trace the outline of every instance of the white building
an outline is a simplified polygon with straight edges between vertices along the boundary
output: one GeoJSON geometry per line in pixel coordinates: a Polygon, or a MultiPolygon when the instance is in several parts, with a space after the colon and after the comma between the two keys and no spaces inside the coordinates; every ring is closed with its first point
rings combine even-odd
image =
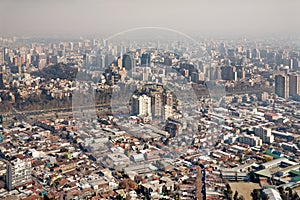
{"type": "Polygon", "coordinates": [[[7,163],[6,182],[6,183],[8,190],[11,190],[17,187],[27,183],[27,182],[31,181],[31,175],[32,177],[31,168],[31,162],[28,160],[22,160],[18,158],[14,160],[7,163]]]}
{"type": "Polygon", "coordinates": [[[266,189],[263,190],[263,191],[267,196],[268,194],[268,199],[273,200],[282,200],[282,199],[279,192],[277,190],[270,188],[266,189]]]}
{"type": "Polygon", "coordinates": [[[148,96],[144,94],[140,96],[134,95],[133,95],[132,99],[132,103],[131,108],[132,106],[132,112],[134,115],[141,116],[152,116],[151,109],[151,97],[148,96]]]}
{"type": "Polygon", "coordinates": [[[273,137],[271,128],[262,127],[260,126],[256,126],[258,127],[254,127],[255,135],[262,139],[263,144],[264,143],[266,143],[270,144],[274,142],[274,135],[273,137]]]}
{"type": "Polygon", "coordinates": [[[173,116],[173,110],[172,106],[168,105],[165,105],[163,108],[163,119],[165,120],[169,119],[168,118],[173,116]]]}
{"type": "Polygon", "coordinates": [[[243,134],[240,138],[239,136],[239,142],[243,144],[246,144],[252,147],[255,146],[261,146],[262,144],[262,139],[261,139],[258,137],[252,134],[252,135],[243,134]]]}

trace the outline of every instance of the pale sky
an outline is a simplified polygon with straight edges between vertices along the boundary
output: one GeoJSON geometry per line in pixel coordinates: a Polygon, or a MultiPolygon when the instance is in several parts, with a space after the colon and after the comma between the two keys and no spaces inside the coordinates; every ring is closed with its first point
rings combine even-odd
{"type": "Polygon", "coordinates": [[[300,1],[296,0],[189,0],[92,0],[0,0],[0,35],[33,36],[64,36],[68,35],[72,36],[101,35],[110,35],[125,30],[138,27],[148,26],[163,27],[177,30],[189,34],[233,34],[237,35],[242,34],[262,35],[269,34],[295,34],[300,33],[300,1]]]}

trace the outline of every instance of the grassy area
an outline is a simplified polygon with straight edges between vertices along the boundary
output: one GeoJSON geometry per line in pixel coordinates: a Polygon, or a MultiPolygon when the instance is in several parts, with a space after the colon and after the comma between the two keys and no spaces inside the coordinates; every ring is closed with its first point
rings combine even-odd
{"type": "Polygon", "coordinates": [[[237,192],[238,190],[238,194],[244,196],[245,200],[251,200],[251,192],[255,189],[260,189],[260,188],[259,184],[251,182],[229,182],[229,184],[233,192],[233,196],[236,190],[237,192]]]}

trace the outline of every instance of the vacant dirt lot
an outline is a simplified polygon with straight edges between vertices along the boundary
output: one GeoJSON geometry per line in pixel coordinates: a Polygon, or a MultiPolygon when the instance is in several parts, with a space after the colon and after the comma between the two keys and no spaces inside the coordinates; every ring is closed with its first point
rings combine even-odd
{"type": "Polygon", "coordinates": [[[260,188],[259,184],[250,182],[229,182],[229,184],[233,192],[233,196],[236,190],[237,192],[238,190],[238,194],[244,196],[245,200],[252,200],[251,195],[250,195],[254,188],[255,189],[260,189],[260,188]]]}

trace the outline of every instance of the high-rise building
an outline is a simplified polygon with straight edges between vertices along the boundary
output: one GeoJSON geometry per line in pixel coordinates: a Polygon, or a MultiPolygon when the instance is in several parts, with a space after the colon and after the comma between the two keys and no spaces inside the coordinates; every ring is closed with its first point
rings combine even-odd
{"type": "Polygon", "coordinates": [[[15,189],[14,188],[25,184],[31,181],[32,174],[31,173],[31,163],[30,161],[25,159],[23,160],[16,158],[17,159],[8,162],[7,164],[6,181],[6,185],[8,189],[9,190],[15,189]]]}
{"type": "Polygon", "coordinates": [[[70,41],[69,46],[70,51],[73,51],[74,49],[74,44],[75,43],[71,42],[70,41]]]}
{"type": "Polygon", "coordinates": [[[246,74],[245,71],[244,67],[242,66],[237,66],[236,68],[237,74],[237,78],[241,79],[245,79],[246,74]]]}
{"type": "Polygon", "coordinates": [[[276,61],[277,52],[273,51],[274,52],[269,52],[267,58],[269,64],[277,62],[276,61]]]}
{"type": "Polygon", "coordinates": [[[227,53],[227,49],[225,44],[223,43],[221,43],[219,47],[219,52],[220,50],[221,55],[226,55],[227,53]]]}
{"type": "Polygon", "coordinates": [[[182,133],[182,129],[183,125],[180,121],[174,119],[168,118],[166,122],[165,131],[167,131],[170,135],[170,137],[175,137],[181,134],[182,133]]]}
{"type": "Polygon", "coordinates": [[[205,189],[205,181],[202,180],[205,180],[205,176],[204,178],[202,173],[204,172],[203,169],[200,168],[200,166],[197,166],[197,171],[196,186],[196,195],[197,199],[201,200],[203,199],[203,195],[206,195],[202,193],[205,189]]]}
{"type": "Polygon", "coordinates": [[[263,144],[264,143],[266,143],[270,144],[274,142],[274,135],[272,135],[272,133],[271,128],[268,128],[259,126],[254,128],[255,135],[262,139],[263,144]]]}
{"type": "Polygon", "coordinates": [[[161,117],[162,115],[162,102],[163,104],[162,98],[162,94],[159,92],[153,92],[150,94],[151,98],[151,110],[153,117],[161,117]]]}
{"type": "Polygon", "coordinates": [[[252,59],[252,52],[249,48],[246,52],[246,56],[248,59],[252,59]]]}
{"type": "Polygon", "coordinates": [[[167,120],[168,118],[173,116],[173,110],[172,106],[168,105],[165,105],[163,108],[162,112],[162,116],[163,120],[167,120]]]}
{"type": "Polygon", "coordinates": [[[143,81],[147,81],[146,82],[150,79],[149,78],[151,72],[151,68],[150,67],[147,67],[143,68],[143,81]]]}
{"type": "Polygon", "coordinates": [[[152,116],[151,109],[151,97],[148,96],[144,94],[140,96],[134,95],[133,94],[132,101],[132,106],[131,104],[132,110],[132,114],[139,116],[152,116]]]}
{"type": "Polygon", "coordinates": [[[0,66],[4,64],[4,51],[0,51],[0,66]]]}
{"type": "Polygon", "coordinates": [[[201,78],[200,74],[201,76],[201,72],[193,72],[191,75],[191,81],[195,83],[198,83],[201,78]]]}
{"type": "Polygon", "coordinates": [[[173,95],[170,91],[166,91],[168,92],[164,93],[163,97],[163,101],[164,105],[166,105],[173,106],[174,102],[173,95]]]}
{"type": "Polygon", "coordinates": [[[3,74],[2,67],[0,67],[0,90],[6,89],[5,88],[5,87],[3,79],[3,74]]]}
{"type": "Polygon", "coordinates": [[[269,51],[270,50],[265,49],[261,49],[260,52],[260,57],[263,58],[267,58],[269,51]]]}
{"type": "Polygon", "coordinates": [[[252,57],[254,58],[258,58],[259,60],[260,56],[260,51],[257,49],[253,49],[252,52],[252,57]]]}
{"type": "Polygon", "coordinates": [[[298,69],[300,65],[299,66],[300,62],[299,64],[299,59],[297,58],[293,58],[292,61],[293,59],[292,64],[292,69],[297,70],[298,69]]]}
{"type": "Polygon", "coordinates": [[[232,81],[237,80],[237,76],[236,67],[228,66],[224,67],[222,67],[221,75],[223,80],[227,80],[232,81]]]}
{"type": "Polygon", "coordinates": [[[124,54],[126,55],[123,55],[123,61],[122,59],[123,66],[126,70],[130,72],[129,75],[130,76],[132,76],[132,72],[133,72],[135,67],[135,63],[133,58],[132,55],[128,54],[124,54]]]}
{"type": "Polygon", "coordinates": [[[148,53],[143,53],[141,59],[141,65],[144,66],[150,66],[151,59],[150,58],[150,54],[148,53]]]}
{"type": "Polygon", "coordinates": [[[288,98],[289,96],[289,77],[285,75],[283,75],[279,74],[275,76],[275,94],[276,94],[280,97],[284,98],[288,98]]]}
{"type": "Polygon", "coordinates": [[[40,69],[44,68],[46,66],[47,62],[47,57],[45,53],[41,53],[37,55],[37,65],[39,68],[40,69]]]}
{"type": "Polygon", "coordinates": [[[122,62],[122,57],[120,57],[117,59],[117,63],[116,63],[119,69],[122,69],[123,65],[122,67],[123,63],[122,62]]]}
{"type": "Polygon", "coordinates": [[[110,53],[106,54],[105,55],[105,63],[103,67],[104,68],[108,67],[115,59],[115,56],[110,53]]]}
{"type": "Polygon", "coordinates": [[[4,116],[0,115],[0,143],[4,142],[3,141],[3,117],[4,116]]]}
{"type": "Polygon", "coordinates": [[[242,134],[244,135],[241,135],[238,139],[239,142],[243,144],[246,144],[252,147],[255,146],[261,146],[262,144],[262,139],[259,138],[259,137],[252,134],[253,135],[242,134]]]}
{"type": "Polygon", "coordinates": [[[300,78],[299,74],[294,73],[290,73],[289,75],[288,73],[289,83],[289,96],[295,96],[299,94],[300,94],[300,78]]]}

